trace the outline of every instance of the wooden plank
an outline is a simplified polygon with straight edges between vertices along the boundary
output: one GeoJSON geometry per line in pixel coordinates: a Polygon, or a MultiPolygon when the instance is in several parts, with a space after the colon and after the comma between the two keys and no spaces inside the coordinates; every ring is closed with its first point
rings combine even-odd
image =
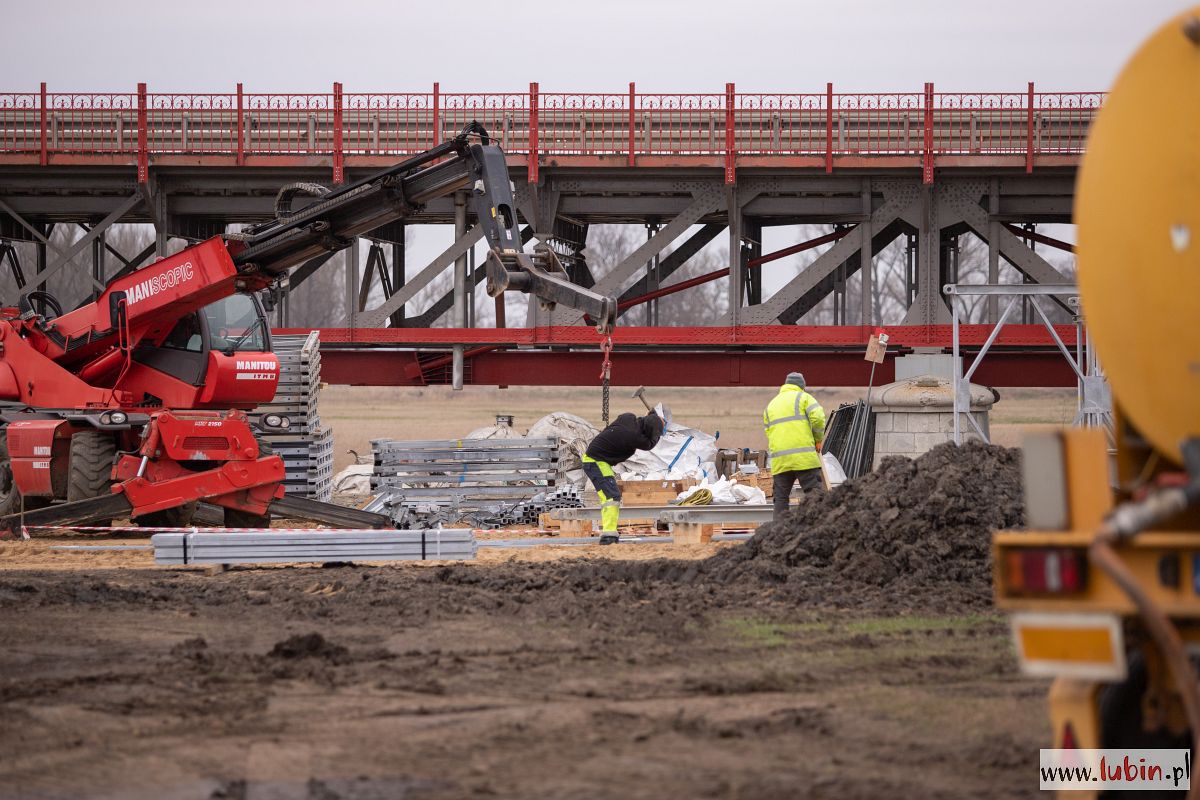
{"type": "Polygon", "coordinates": [[[706,544],[711,542],[715,526],[710,523],[673,523],[671,532],[674,544],[706,544]]]}

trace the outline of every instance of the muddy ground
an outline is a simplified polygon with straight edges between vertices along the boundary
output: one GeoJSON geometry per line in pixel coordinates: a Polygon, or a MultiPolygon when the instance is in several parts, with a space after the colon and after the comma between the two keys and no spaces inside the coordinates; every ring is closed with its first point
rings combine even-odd
{"type": "Polygon", "coordinates": [[[697,584],[689,569],[641,563],[620,561],[626,544],[577,559],[529,564],[525,551],[474,565],[237,569],[223,573],[144,566],[145,554],[129,552],[124,568],[82,568],[80,553],[61,569],[21,569],[20,548],[46,550],[46,543],[9,543],[0,558],[0,709],[0,796],[18,798],[572,798],[1019,797],[1034,795],[1037,748],[1046,738],[1043,682],[1022,678],[1015,670],[1004,623],[993,612],[892,607],[883,614],[788,601],[766,584],[697,584]]]}
{"type": "Polygon", "coordinates": [[[85,538],[0,542],[0,797],[291,800],[374,798],[796,798],[1019,797],[1035,795],[1037,750],[1048,738],[1043,682],[1022,678],[1015,667],[1005,623],[991,606],[987,559],[989,530],[1021,524],[1016,454],[1001,447],[947,446],[911,462],[897,460],[763,528],[749,542],[683,546],[626,543],[612,547],[485,548],[475,563],[204,569],[155,567],[147,550],[63,550],[85,538]]]}

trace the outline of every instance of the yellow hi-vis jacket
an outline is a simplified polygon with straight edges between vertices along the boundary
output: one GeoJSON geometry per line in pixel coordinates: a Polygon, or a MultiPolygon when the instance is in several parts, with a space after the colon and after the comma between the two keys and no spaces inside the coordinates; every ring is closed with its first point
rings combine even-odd
{"type": "Polygon", "coordinates": [[[767,406],[763,416],[771,460],[772,475],[787,471],[821,468],[820,456],[815,446],[823,441],[826,421],[824,410],[812,396],[799,387],[791,384],[785,384],[767,406]]]}

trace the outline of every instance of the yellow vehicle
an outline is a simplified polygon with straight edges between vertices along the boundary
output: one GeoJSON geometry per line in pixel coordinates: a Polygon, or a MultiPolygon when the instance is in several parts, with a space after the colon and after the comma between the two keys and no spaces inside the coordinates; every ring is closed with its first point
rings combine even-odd
{"type": "Polygon", "coordinates": [[[1055,748],[1192,748],[1200,731],[1200,690],[1194,665],[1200,663],[1200,10],[1199,6],[1165,24],[1140,49],[1123,70],[1094,123],[1076,187],[1078,281],[1084,316],[1112,389],[1115,424],[1115,457],[1102,430],[1075,430],[1027,439],[1024,456],[1028,531],[997,532],[992,543],[997,606],[1011,612],[1018,655],[1026,672],[1054,676],[1049,703],[1055,748]]]}

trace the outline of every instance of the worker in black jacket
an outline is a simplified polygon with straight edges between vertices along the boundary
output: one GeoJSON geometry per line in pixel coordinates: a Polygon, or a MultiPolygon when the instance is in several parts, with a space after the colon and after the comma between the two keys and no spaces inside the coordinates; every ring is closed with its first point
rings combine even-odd
{"type": "Polygon", "coordinates": [[[582,468],[598,493],[601,506],[601,545],[616,544],[619,540],[618,527],[621,493],[613,471],[613,466],[624,462],[638,450],[651,450],[658,442],[664,430],[664,423],[657,413],[652,412],[640,418],[631,413],[622,414],[591,441],[582,460],[582,468]]]}

